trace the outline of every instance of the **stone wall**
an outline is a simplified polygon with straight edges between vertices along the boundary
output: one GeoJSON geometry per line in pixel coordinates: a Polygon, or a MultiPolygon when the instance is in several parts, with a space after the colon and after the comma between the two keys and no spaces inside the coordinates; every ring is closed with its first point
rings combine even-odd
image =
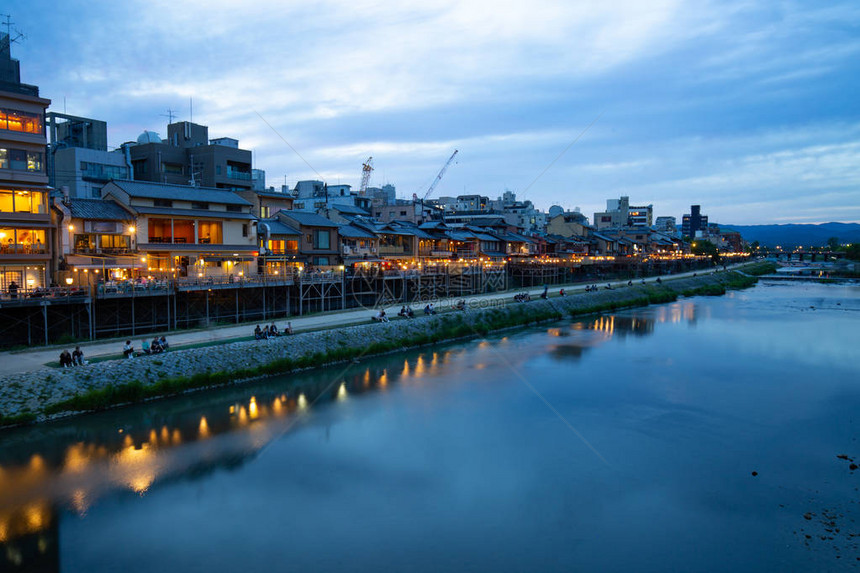
{"type": "Polygon", "coordinates": [[[205,347],[174,350],[158,355],[106,361],[75,368],[50,368],[9,376],[0,385],[0,414],[8,418],[35,413],[42,420],[46,408],[87,392],[137,381],[144,385],[152,385],[168,379],[184,379],[199,374],[220,372],[230,374],[237,379],[247,379],[262,366],[287,359],[319,366],[335,357],[359,356],[367,351],[396,349],[448,338],[474,335],[496,329],[621,307],[648,304],[649,300],[663,300],[691,289],[724,284],[733,273],[718,273],[671,281],[658,285],[624,287],[514,304],[512,298],[504,304],[481,308],[480,301],[473,301],[465,312],[452,310],[435,316],[418,316],[414,319],[396,318],[388,323],[375,323],[304,333],[267,340],[234,342],[205,347]]]}

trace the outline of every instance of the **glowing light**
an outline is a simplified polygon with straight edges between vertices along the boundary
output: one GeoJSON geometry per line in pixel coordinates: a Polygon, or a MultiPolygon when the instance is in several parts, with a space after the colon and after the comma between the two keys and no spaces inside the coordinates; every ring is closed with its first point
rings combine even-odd
{"type": "Polygon", "coordinates": [[[338,402],[339,401],[345,401],[348,395],[347,390],[345,383],[343,381],[338,390],[337,397],[338,402]]]}
{"type": "Polygon", "coordinates": [[[305,409],[308,407],[308,403],[306,398],[304,394],[302,393],[301,393],[298,398],[297,404],[300,409],[305,409]]]}
{"type": "Polygon", "coordinates": [[[202,416],[200,420],[198,429],[199,437],[202,439],[208,438],[210,436],[210,432],[207,421],[205,416],[202,416]]]}
{"type": "Polygon", "coordinates": [[[252,396],[249,403],[249,413],[251,420],[255,419],[259,417],[259,413],[258,408],[255,397],[252,396]]]}

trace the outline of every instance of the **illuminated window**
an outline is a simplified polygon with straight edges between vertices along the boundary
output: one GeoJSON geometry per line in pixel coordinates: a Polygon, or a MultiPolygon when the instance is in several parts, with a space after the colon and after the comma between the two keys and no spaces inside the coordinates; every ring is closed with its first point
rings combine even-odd
{"type": "Polygon", "coordinates": [[[43,124],[41,115],[37,114],[13,110],[4,109],[0,109],[0,129],[28,133],[39,134],[43,134],[43,124]]]}

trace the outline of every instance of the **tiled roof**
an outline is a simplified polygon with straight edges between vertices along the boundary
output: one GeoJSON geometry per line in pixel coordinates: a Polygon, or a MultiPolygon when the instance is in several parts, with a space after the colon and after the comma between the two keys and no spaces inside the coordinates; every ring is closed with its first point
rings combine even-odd
{"type": "Polygon", "coordinates": [[[277,219],[261,219],[258,224],[258,228],[263,225],[267,226],[271,235],[283,235],[300,236],[301,232],[283,223],[277,219]]]}
{"type": "Polygon", "coordinates": [[[135,219],[133,215],[113,201],[100,199],[76,198],[71,198],[69,207],[72,217],[76,218],[98,220],[131,221],[135,219]]]}
{"type": "Polygon", "coordinates": [[[337,227],[337,224],[326,218],[314,213],[295,211],[282,211],[277,214],[280,216],[286,217],[302,225],[322,227],[337,227]]]}
{"type": "Polygon", "coordinates": [[[351,225],[340,225],[338,228],[338,234],[343,237],[350,238],[376,238],[375,234],[355,226],[351,225]]]}
{"type": "Polygon", "coordinates": [[[251,206],[249,202],[233,192],[220,189],[163,184],[141,181],[113,180],[104,187],[106,191],[110,190],[111,185],[114,185],[132,197],[194,201],[224,204],[251,206]]]}

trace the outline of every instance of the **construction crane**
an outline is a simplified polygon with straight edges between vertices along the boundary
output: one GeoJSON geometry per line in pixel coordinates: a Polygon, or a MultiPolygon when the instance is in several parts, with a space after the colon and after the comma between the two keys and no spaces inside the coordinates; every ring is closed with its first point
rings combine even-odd
{"type": "MultiPolygon", "coordinates": [[[[444,175],[458,153],[456,149],[444,165],[430,186],[424,197],[421,200],[422,204],[432,193],[444,175]]],[[[417,199],[417,196],[414,197],[417,199]]]]}
{"type": "MultiPolygon", "coordinates": [[[[455,149],[453,153],[446,162],[433,181],[430,186],[424,197],[420,200],[421,218],[422,224],[424,221],[424,201],[431,195],[458,153],[458,150],[455,149]]],[[[417,203],[418,199],[417,194],[413,194],[413,203],[417,203]]]]}
{"type": "Polygon", "coordinates": [[[362,166],[362,176],[359,191],[359,196],[366,196],[368,186],[372,170],[373,170],[372,163],[372,156],[367,159],[367,160],[362,166]]]}

